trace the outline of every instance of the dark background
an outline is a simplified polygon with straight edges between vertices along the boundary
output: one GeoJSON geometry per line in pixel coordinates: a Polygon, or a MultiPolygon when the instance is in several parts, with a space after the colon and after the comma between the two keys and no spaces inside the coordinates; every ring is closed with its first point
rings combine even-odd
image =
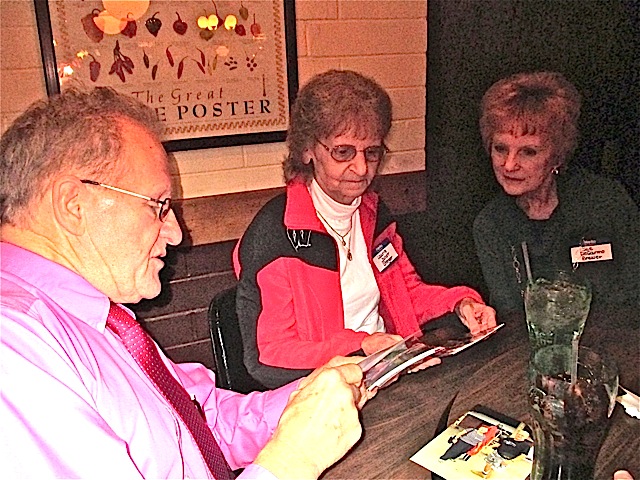
{"type": "Polygon", "coordinates": [[[484,290],[479,264],[475,258],[472,234],[473,218],[498,190],[491,168],[489,158],[483,150],[478,126],[479,104],[483,93],[497,80],[517,72],[545,70],[561,72],[575,85],[583,96],[579,145],[571,163],[614,178],[623,183],[636,202],[640,200],[639,170],[640,166],[639,58],[640,0],[428,0],[427,115],[426,133],[427,143],[427,211],[418,218],[408,218],[406,222],[418,269],[425,279],[453,284],[465,283],[484,290]]]}

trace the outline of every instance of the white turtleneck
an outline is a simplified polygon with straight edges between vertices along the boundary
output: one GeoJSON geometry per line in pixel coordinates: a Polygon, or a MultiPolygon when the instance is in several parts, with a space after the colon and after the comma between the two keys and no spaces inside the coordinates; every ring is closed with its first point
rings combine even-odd
{"type": "Polygon", "coordinates": [[[372,333],[385,331],[384,324],[378,312],[378,306],[380,299],[380,294],[367,253],[366,245],[362,231],[358,207],[361,201],[361,197],[356,198],[350,205],[345,205],[335,201],[323,190],[314,178],[309,186],[310,192],[315,209],[319,213],[318,218],[325,226],[329,234],[336,240],[339,254],[340,272],[340,280],[344,313],[345,328],[372,333]],[[347,260],[347,254],[350,248],[352,260],[347,260]],[[346,246],[343,246],[341,236],[345,238],[346,246]]]}

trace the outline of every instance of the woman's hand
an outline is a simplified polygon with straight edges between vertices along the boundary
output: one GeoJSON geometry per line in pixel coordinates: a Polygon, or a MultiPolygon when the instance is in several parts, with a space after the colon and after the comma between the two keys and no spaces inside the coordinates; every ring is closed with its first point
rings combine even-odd
{"type": "Polygon", "coordinates": [[[468,297],[463,299],[456,305],[455,310],[456,313],[464,325],[469,329],[471,334],[475,335],[488,329],[496,326],[496,314],[493,308],[482,303],[480,303],[471,298],[468,297]]]}
{"type": "Polygon", "coordinates": [[[368,355],[390,347],[403,339],[403,337],[397,335],[380,332],[376,332],[364,338],[361,343],[361,347],[365,354],[368,355]]]}
{"type": "Polygon", "coordinates": [[[439,364],[441,363],[441,359],[437,357],[426,357],[423,361],[413,365],[408,369],[408,373],[414,373],[439,364]]]}
{"type": "MultiPolygon", "coordinates": [[[[439,364],[441,363],[441,359],[436,357],[427,357],[420,362],[411,366],[407,371],[407,373],[414,373],[439,364]]],[[[368,393],[377,393],[378,388],[384,388],[390,385],[399,379],[400,375],[399,373],[388,380],[378,387],[374,389],[368,393]]]]}

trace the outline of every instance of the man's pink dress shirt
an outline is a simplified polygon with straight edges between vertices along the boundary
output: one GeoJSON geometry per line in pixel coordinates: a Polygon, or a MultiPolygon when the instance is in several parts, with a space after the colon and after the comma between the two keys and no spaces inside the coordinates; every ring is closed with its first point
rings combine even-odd
{"type": "MultiPolygon", "coordinates": [[[[186,427],[141,370],[116,336],[105,327],[110,300],[77,274],[36,254],[7,243],[0,243],[0,369],[0,478],[210,478],[210,473],[186,427]]],[[[214,374],[200,364],[174,364],[161,353],[163,360],[187,391],[201,403],[213,433],[232,469],[247,467],[240,478],[274,478],[269,472],[251,463],[271,436],[295,383],[271,392],[243,395],[215,388],[214,374]]]]}

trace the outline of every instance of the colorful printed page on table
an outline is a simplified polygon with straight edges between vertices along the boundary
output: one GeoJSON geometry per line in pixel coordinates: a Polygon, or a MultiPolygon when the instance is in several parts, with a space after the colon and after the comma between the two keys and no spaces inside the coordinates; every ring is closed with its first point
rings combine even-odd
{"type": "Polygon", "coordinates": [[[531,474],[533,454],[533,443],[531,433],[524,423],[497,413],[479,405],[463,415],[409,459],[447,480],[476,480],[480,478],[495,480],[524,480],[531,474]]]}

